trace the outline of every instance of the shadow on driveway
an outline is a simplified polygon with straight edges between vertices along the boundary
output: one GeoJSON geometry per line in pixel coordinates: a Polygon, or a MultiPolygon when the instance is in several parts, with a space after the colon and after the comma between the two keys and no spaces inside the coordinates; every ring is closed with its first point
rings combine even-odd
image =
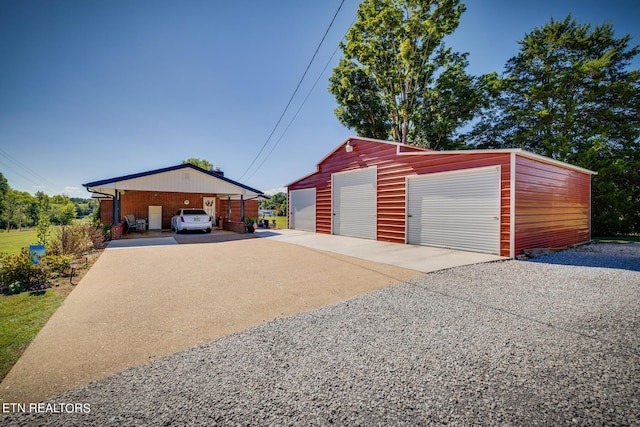
{"type": "Polygon", "coordinates": [[[223,230],[214,230],[210,233],[204,233],[200,231],[189,231],[178,234],[168,230],[153,230],[140,233],[128,233],[122,239],[110,241],[108,248],[131,247],[139,247],[178,244],[219,243],[232,241],[252,239],[259,237],[255,234],[240,234],[235,232],[223,230]]]}
{"type": "Polygon", "coordinates": [[[567,265],[619,269],[634,271],[640,271],[640,243],[636,242],[628,243],[598,243],[590,244],[567,250],[546,255],[528,261],[532,262],[562,265],[567,265]]]}

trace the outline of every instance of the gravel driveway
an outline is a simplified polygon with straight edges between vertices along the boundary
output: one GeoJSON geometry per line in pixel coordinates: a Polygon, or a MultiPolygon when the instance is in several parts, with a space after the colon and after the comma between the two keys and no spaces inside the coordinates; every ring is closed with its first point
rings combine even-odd
{"type": "Polygon", "coordinates": [[[640,244],[598,244],[541,257],[529,262],[511,260],[445,270],[380,290],[339,304],[277,320],[159,360],[57,396],[50,403],[89,403],[91,413],[15,414],[0,423],[56,425],[375,425],[483,424],[548,425],[555,424],[600,425],[607,424],[636,425],[640,424],[640,244]],[[600,261],[613,258],[615,268],[608,268],[600,261]]]}

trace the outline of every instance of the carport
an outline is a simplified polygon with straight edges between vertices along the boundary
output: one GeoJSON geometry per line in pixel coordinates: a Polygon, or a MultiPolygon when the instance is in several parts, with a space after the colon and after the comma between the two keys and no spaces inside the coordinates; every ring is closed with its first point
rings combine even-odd
{"type": "Polygon", "coordinates": [[[100,201],[101,223],[113,225],[112,238],[117,240],[122,232],[124,215],[132,215],[136,218],[145,218],[148,230],[169,229],[172,215],[181,208],[201,208],[214,218],[214,223],[232,231],[244,231],[244,217],[258,217],[258,198],[263,197],[263,192],[227,178],[220,169],[204,170],[189,163],[175,166],[91,182],[82,185],[100,201]]]}

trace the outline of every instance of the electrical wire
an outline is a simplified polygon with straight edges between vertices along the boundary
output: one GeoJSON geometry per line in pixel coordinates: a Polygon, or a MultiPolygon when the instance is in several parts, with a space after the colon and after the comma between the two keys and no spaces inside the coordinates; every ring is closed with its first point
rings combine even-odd
{"type": "Polygon", "coordinates": [[[339,48],[339,45],[338,45],[324,67],[301,104],[296,112],[289,122],[287,126],[284,130],[280,137],[276,142],[263,160],[250,176],[247,179],[248,182],[262,166],[270,156],[281,141],[288,130],[292,124],[295,120],[318,83],[324,74],[324,73],[332,61],[335,55],[339,48]]]}
{"type": "Polygon", "coordinates": [[[314,53],[305,70],[294,91],[284,109],[277,122],[265,142],[248,167],[239,179],[240,182],[251,168],[262,153],[276,131],[299,89],[316,56],[324,41],[333,24],[345,1],[346,0],[342,0],[328,27],[323,36],[314,53]]]}

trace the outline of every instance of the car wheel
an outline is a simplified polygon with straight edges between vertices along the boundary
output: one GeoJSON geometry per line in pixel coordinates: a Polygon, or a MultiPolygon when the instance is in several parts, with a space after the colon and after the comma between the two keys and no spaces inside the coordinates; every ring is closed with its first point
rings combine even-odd
{"type": "Polygon", "coordinates": [[[211,228],[207,228],[205,231],[205,233],[211,233],[212,229],[211,228]]]}

